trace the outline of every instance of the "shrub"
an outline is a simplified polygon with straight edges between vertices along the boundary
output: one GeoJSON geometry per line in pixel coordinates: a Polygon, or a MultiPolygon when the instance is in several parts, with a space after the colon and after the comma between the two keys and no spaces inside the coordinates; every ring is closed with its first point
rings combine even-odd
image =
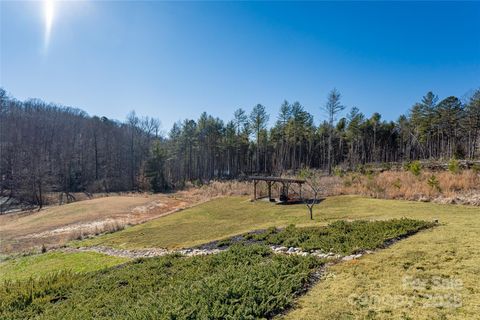
{"type": "Polygon", "coordinates": [[[203,180],[197,179],[192,181],[192,185],[196,187],[202,187],[204,185],[202,181],[203,180]]]}
{"type": "Polygon", "coordinates": [[[173,256],[139,259],[124,265],[89,274],[52,276],[40,281],[13,282],[5,283],[0,288],[0,319],[13,319],[42,318],[49,319],[223,319],[246,319],[269,318],[291,306],[297,293],[305,287],[311,273],[322,265],[323,261],[312,257],[276,255],[266,246],[255,245],[245,246],[238,245],[216,255],[191,257],[173,256]]]}
{"type": "Polygon", "coordinates": [[[299,247],[306,251],[315,250],[330,251],[342,254],[350,254],[369,249],[375,249],[383,246],[386,241],[394,238],[408,235],[425,228],[431,227],[435,224],[428,222],[404,218],[385,221],[360,221],[348,222],[341,220],[332,223],[325,227],[315,227],[297,228],[292,225],[284,229],[258,238],[269,244],[276,245],[281,245],[289,247],[299,247]]]}
{"type": "Polygon", "coordinates": [[[340,167],[339,166],[335,166],[333,169],[333,174],[334,176],[343,177],[345,175],[345,171],[340,167]]]}
{"type": "Polygon", "coordinates": [[[480,164],[476,163],[474,163],[471,168],[474,173],[476,174],[480,173],[480,164]]]}
{"type": "Polygon", "coordinates": [[[413,161],[408,165],[408,169],[413,175],[418,176],[421,174],[422,167],[420,162],[418,161],[413,161]]]}
{"type": "Polygon", "coordinates": [[[402,186],[402,184],[400,178],[397,178],[393,183],[392,185],[397,189],[400,190],[402,186]]]}
{"type": "Polygon", "coordinates": [[[42,277],[36,280],[31,279],[20,281],[5,281],[0,287],[0,319],[23,319],[32,318],[42,313],[46,305],[55,303],[65,298],[68,292],[78,284],[79,275],[71,272],[66,271],[52,274],[48,276],[42,277]]]}
{"type": "MultiPolygon", "coordinates": [[[[264,232],[263,232],[256,234],[253,235],[252,239],[259,241],[265,240],[265,239],[274,234],[277,233],[277,228],[275,227],[270,227],[264,232]]],[[[294,225],[290,225],[286,228],[292,227],[294,225]]]]}
{"type": "Polygon", "coordinates": [[[386,190],[385,189],[385,188],[381,186],[373,176],[367,176],[367,180],[366,187],[368,191],[370,191],[371,194],[376,197],[380,197],[384,195],[386,190]]]}
{"type": "Polygon", "coordinates": [[[216,247],[225,247],[231,245],[231,240],[229,239],[225,239],[217,241],[216,245],[218,246],[216,247]]]}
{"type": "Polygon", "coordinates": [[[351,187],[353,183],[351,178],[347,177],[348,178],[343,179],[343,186],[346,187],[351,187]]]}
{"type": "Polygon", "coordinates": [[[433,189],[439,192],[441,192],[440,184],[436,176],[434,175],[432,175],[428,178],[427,183],[427,184],[433,189]]]}
{"type": "Polygon", "coordinates": [[[392,167],[391,163],[387,162],[383,163],[381,165],[382,170],[387,171],[391,170],[392,168],[392,167]]]}
{"type": "Polygon", "coordinates": [[[357,164],[355,170],[355,172],[362,174],[366,173],[365,172],[365,166],[361,164],[357,164]]]}
{"type": "Polygon", "coordinates": [[[460,166],[459,161],[454,158],[453,158],[449,161],[448,165],[448,169],[451,173],[456,174],[458,174],[460,171],[460,166]]]}
{"type": "Polygon", "coordinates": [[[348,175],[346,175],[343,179],[343,186],[346,187],[350,187],[354,185],[356,183],[361,181],[360,176],[358,173],[352,173],[348,175]]]}
{"type": "Polygon", "coordinates": [[[363,164],[358,164],[355,169],[355,172],[362,174],[373,174],[373,169],[368,164],[362,165],[363,164]]]}

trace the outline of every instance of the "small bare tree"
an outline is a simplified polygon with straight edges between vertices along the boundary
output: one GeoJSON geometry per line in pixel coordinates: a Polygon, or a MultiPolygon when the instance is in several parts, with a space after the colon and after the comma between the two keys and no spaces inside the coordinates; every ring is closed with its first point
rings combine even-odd
{"type": "Polygon", "coordinates": [[[307,185],[310,189],[310,194],[311,192],[312,197],[309,196],[304,202],[309,210],[310,219],[313,220],[313,209],[315,205],[319,202],[319,197],[321,190],[320,178],[318,172],[309,168],[305,168],[300,171],[300,177],[305,180],[307,185]]]}

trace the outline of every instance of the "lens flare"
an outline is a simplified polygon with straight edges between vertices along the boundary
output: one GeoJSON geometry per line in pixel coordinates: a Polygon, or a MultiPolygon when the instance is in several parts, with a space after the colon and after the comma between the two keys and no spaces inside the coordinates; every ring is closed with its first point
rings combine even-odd
{"type": "Polygon", "coordinates": [[[45,0],[44,3],[44,7],[45,27],[45,49],[47,49],[50,41],[51,34],[54,17],[55,8],[54,7],[54,0],[45,0]]]}

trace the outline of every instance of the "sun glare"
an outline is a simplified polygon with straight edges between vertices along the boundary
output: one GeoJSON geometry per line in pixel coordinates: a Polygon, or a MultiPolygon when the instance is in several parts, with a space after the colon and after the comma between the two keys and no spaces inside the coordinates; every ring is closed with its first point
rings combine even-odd
{"type": "Polygon", "coordinates": [[[52,28],[54,16],[55,9],[54,6],[54,0],[45,0],[44,3],[44,8],[45,28],[45,49],[47,49],[50,41],[50,39],[52,28]]]}

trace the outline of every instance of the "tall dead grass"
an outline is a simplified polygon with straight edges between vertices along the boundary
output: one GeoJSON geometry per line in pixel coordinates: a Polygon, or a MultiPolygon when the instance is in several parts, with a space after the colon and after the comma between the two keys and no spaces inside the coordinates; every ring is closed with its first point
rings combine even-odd
{"type": "MultiPolygon", "coordinates": [[[[457,173],[445,171],[422,170],[418,176],[409,171],[399,171],[395,170],[366,174],[354,172],[348,173],[342,176],[319,176],[319,184],[321,188],[320,196],[346,195],[352,194],[385,199],[395,199],[419,201],[429,201],[443,203],[454,203],[480,206],[480,173],[475,170],[462,170],[457,173]]],[[[192,187],[191,191],[193,196],[205,201],[219,196],[252,195],[253,187],[251,182],[227,181],[214,181],[199,188],[192,187]]],[[[257,196],[267,196],[267,185],[260,182],[257,186],[257,196]]],[[[312,196],[308,185],[304,185],[302,191],[304,197],[312,196]]],[[[273,191],[275,196],[277,192],[274,187],[273,191]]],[[[291,188],[297,188],[293,184],[291,188]]]]}
{"type": "Polygon", "coordinates": [[[74,228],[69,232],[67,236],[68,240],[82,240],[89,237],[98,235],[111,233],[123,230],[128,225],[125,221],[117,220],[113,220],[97,225],[84,227],[74,228]]]}
{"type": "MultiPolygon", "coordinates": [[[[192,184],[187,184],[185,189],[188,189],[188,196],[193,197],[198,201],[206,201],[214,198],[226,196],[253,196],[253,184],[249,181],[240,181],[232,180],[230,181],[213,181],[200,187],[197,187],[192,184]]],[[[337,187],[342,183],[340,178],[333,176],[321,176],[321,196],[337,195],[337,187]]],[[[266,197],[268,194],[268,188],[266,183],[257,183],[257,197],[266,197]]],[[[274,197],[279,197],[280,185],[278,183],[272,187],[272,192],[274,197]]],[[[311,192],[308,187],[304,185],[302,189],[302,194],[305,196],[309,196],[311,192]]],[[[298,186],[293,183],[290,187],[291,194],[299,192],[298,186]]],[[[285,176],[285,178],[295,178],[295,176],[285,176]]]]}
{"type": "MultiPolygon", "coordinates": [[[[395,170],[366,174],[354,172],[348,173],[342,176],[319,176],[320,196],[346,195],[352,194],[385,199],[397,199],[419,201],[428,201],[444,203],[454,203],[480,206],[480,173],[476,170],[461,170],[457,173],[446,171],[436,171],[423,169],[418,176],[409,171],[401,171],[395,170]]],[[[239,196],[252,195],[253,191],[252,183],[248,181],[213,181],[200,187],[189,186],[189,194],[200,202],[223,196],[239,196]]],[[[257,197],[267,196],[267,187],[265,183],[258,183],[257,188],[257,197]]],[[[301,189],[304,197],[312,196],[307,184],[301,189]]],[[[274,187],[273,192],[275,196],[279,191],[274,187]]],[[[296,185],[292,185],[292,189],[298,188],[296,185]]],[[[297,192],[300,190],[291,190],[297,192]]]]}
{"type": "Polygon", "coordinates": [[[232,181],[212,181],[199,187],[197,187],[192,184],[187,184],[186,188],[188,191],[188,196],[195,200],[193,202],[201,202],[209,200],[215,198],[225,196],[241,196],[250,195],[253,189],[250,182],[240,181],[230,180],[232,181]]]}
{"type": "Polygon", "coordinates": [[[368,174],[364,175],[356,173],[349,173],[342,178],[342,184],[339,185],[334,192],[336,194],[356,194],[379,198],[392,199],[400,199],[422,201],[432,201],[471,204],[480,205],[480,174],[472,170],[465,170],[456,174],[446,171],[437,172],[433,171],[423,171],[417,176],[409,172],[403,171],[388,171],[376,174],[368,174]]]}

